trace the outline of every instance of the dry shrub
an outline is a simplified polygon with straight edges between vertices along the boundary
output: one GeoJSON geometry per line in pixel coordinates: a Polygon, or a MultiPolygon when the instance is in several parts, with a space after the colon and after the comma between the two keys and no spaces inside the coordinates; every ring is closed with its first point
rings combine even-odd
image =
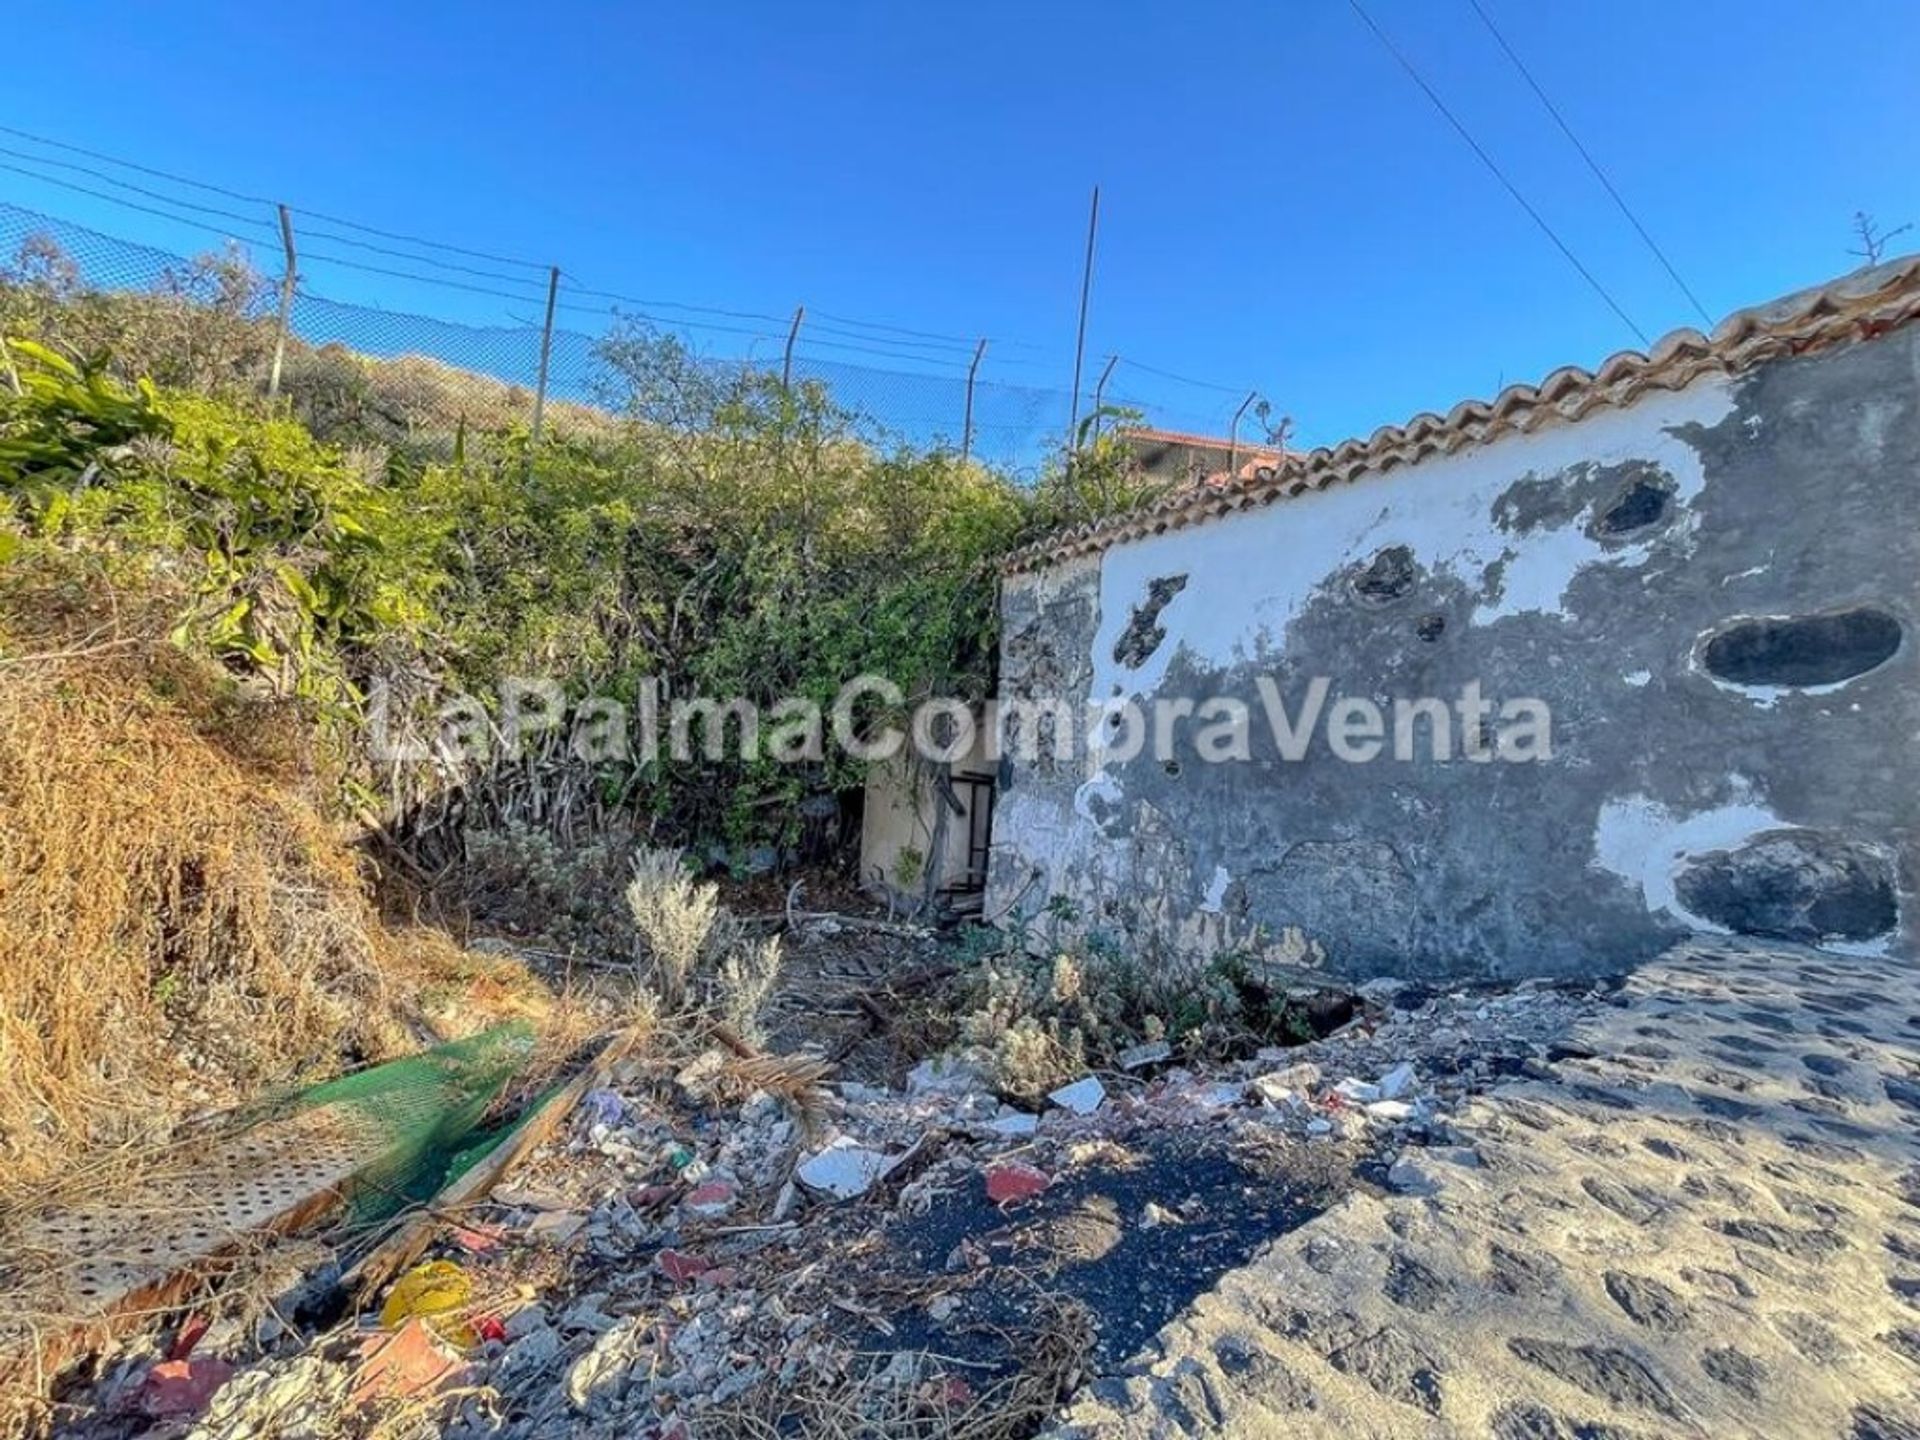
{"type": "Polygon", "coordinates": [[[784,956],[778,937],[754,938],[740,919],[719,902],[718,886],[692,878],[680,850],[642,846],[635,851],[626,897],[640,952],[647,964],[648,982],[668,1014],[698,1007],[756,1047],[765,1041],[760,1018],[778,987],[784,956]]]}
{"type": "Polygon", "coordinates": [[[143,584],[121,587],[95,562],[17,563],[0,578],[0,1191],[31,1183],[78,1152],[155,1142],[182,1116],[412,1050],[437,1036],[414,1020],[417,998],[441,989],[464,1030],[515,1013],[536,1019],[544,1002],[539,988],[422,931],[386,932],[369,902],[359,859],[317,806],[309,721],[296,706],[263,702],[164,639],[174,600],[143,584]]]}
{"type": "Polygon", "coordinates": [[[689,984],[708,949],[720,911],[717,885],[695,881],[688,873],[678,849],[642,847],[633,854],[633,877],[625,891],[632,919],[651,966],[651,982],[669,1012],[683,1008],[689,994],[689,984]]]}
{"type": "Polygon", "coordinates": [[[714,977],[714,1000],[722,1020],[755,1046],[764,1046],[767,1038],[760,1020],[778,988],[784,957],[781,940],[775,936],[755,940],[742,939],[731,945],[720,961],[714,977]]]}

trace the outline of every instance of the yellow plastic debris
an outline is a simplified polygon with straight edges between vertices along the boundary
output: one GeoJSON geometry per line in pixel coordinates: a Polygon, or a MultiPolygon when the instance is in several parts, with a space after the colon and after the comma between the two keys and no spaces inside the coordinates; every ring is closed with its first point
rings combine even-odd
{"type": "Polygon", "coordinates": [[[478,1343],[476,1334],[463,1313],[472,1301],[473,1281],[457,1263],[437,1259],[416,1266],[401,1277],[389,1292],[379,1316],[382,1329],[396,1330],[412,1317],[420,1317],[443,1339],[464,1349],[478,1343]]]}

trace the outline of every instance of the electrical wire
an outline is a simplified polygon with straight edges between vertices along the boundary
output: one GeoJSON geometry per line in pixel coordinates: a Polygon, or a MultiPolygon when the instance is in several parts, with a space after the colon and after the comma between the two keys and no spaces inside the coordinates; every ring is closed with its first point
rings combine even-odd
{"type": "Polygon", "coordinates": [[[1644,348],[1652,346],[1650,339],[1492,158],[1407,57],[1388,37],[1358,0],[1349,0],[1350,6],[1379,42],[1404,70],[1482,163],[1592,289],[1639,340],[1644,348]]]}
{"type": "MultiPolygon", "coordinates": [[[[227,239],[234,238],[231,230],[182,216],[74,182],[43,174],[12,164],[0,162],[0,169],[140,212],[211,233],[227,239]]],[[[271,229],[264,221],[250,222],[264,229],[271,229]]]]}
{"type": "MultiPolygon", "coordinates": [[[[0,125],[0,133],[111,165],[243,203],[272,207],[279,202],[116,156],[7,125],[0,125]]],[[[371,226],[357,221],[300,206],[288,206],[303,220],[309,218],[417,247],[546,272],[550,265],[371,226]]],[[[114,176],[70,162],[0,148],[0,152],[35,163],[69,169],[169,205],[214,215],[275,233],[271,224],[225,210],[153,191],[114,176]]],[[[415,255],[334,233],[301,226],[301,239],[315,238],[422,265],[509,284],[531,284],[537,282],[427,256],[415,255]]],[[[785,325],[789,318],[680,302],[643,299],[614,292],[575,287],[573,293],[587,297],[607,299],[652,310],[674,310],[785,325]]],[[[943,342],[970,354],[977,340],[818,312],[819,318],[859,329],[891,333],[931,342],[943,342]]],[[[384,275],[446,285],[473,293],[498,294],[480,287],[428,280],[423,277],[316,254],[312,258],[384,275]]],[[[835,330],[830,326],[809,326],[860,340],[869,336],[835,330]]],[[[998,344],[1031,347],[1029,341],[994,341],[998,344]]],[[[96,198],[112,199],[98,192],[70,186],[96,198]]],[[[52,177],[34,176],[52,182],[52,177]]]]}
{"type": "Polygon", "coordinates": [[[1196,387],[1237,396],[1245,394],[1245,387],[1222,386],[1216,383],[1194,379],[1148,365],[1123,356],[1120,360],[1121,365],[1163,378],[1196,387]]]}
{"type": "MultiPolygon", "coordinates": [[[[200,215],[279,241],[278,229],[270,220],[152,189],[88,165],[0,146],[0,155],[86,177],[112,188],[101,189],[0,159],[0,170],[227,239],[236,238],[231,230],[200,215]]],[[[979,340],[818,311],[809,314],[797,345],[801,352],[826,349],[964,372],[979,340]]],[[[524,304],[544,300],[544,286],[536,279],[463,265],[437,256],[414,254],[332,231],[301,226],[301,240],[315,239],[438,271],[529,288],[523,293],[359,260],[300,246],[300,264],[330,265],[373,275],[524,304]]],[[[632,312],[559,301],[556,310],[575,315],[623,315],[668,329],[692,330],[782,342],[790,317],[630,296],[576,285],[569,274],[564,282],[564,295],[639,307],[632,312]],[[778,333],[658,313],[664,311],[780,325],[778,333]]],[[[277,201],[0,124],[0,133],[245,205],[276,207],[277,201]]],[[[412,246],[545,272],[548,265],[378,228],[323,212],[298,209],[297,215],[412,246]]],[[[1146,373],[1226,393],[1239,393],[1232,387],[1216,386],[1129,360],[1128,364],[1146,373]]],[[[1009,347],[1038,351],[1044,348],[1029,341],[992,339],[997,352],[1009,347]]],[[[1040,362],[1000,354],[1001,366],[1030,367],[1040,362]]]]}
{"type": "MultiPolygon", "coordinates": [[[[0,154],[43,166],[51,166],[87,175],[108,184],[172,206],[214,216],[274,233],[273,225],[264,220],[154,191],[99,170],[72,162],[31,154],[0,145],[0,154]]],[[[417,255],[331,232],[302,227],[301,240],[315,238],[421,264],[516,285],[530,283],[525,277],[472,267],[432,257],[417,255]]]]}
{"type": "Polygon", "coordinates": [[[1570,124],[1505,38],[1479,0],[1467,0],[1485,27],[1638,235],[1706,324],[1711,327],[1714,319],[1645,227],[1595,158],[1575,133],[1570,124]]]}
{"type": "MultiPolygon", "coordinates": [[[[81,155],[129,170],[247,203],[270,206],[279,203],[271,199],[235,190],[9,126],[0,125],[0,132],[41,145],[81,155]]],[[[517,265],[542,271],[549,269],[547,264],[470,249],[448,243],[372,227],[353,220],[298,206],[303,215],[379,237],[498,263],[517,265]]]]}

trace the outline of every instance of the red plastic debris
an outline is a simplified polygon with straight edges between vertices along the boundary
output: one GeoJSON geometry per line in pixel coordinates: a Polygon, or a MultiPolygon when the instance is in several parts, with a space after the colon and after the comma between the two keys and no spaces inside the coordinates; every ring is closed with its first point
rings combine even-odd
{"type": "Polygon", "coordinates": [[[461,1227],[453,1230],[451,1238],[455,1244],[468,1253],[483,1254],[497,1249],[503,1238],[500,1228],[488,1225],[477,1225],[470,1227],[461,1227]]]}
{"type": "Polygon", "coordinates": [[[662,1249],[656,1258],[659,1269],[665,1276],[676,1284],[687,1284],[713,1268],[712,1263],[702,1258],[671,1249],[662,1249]]]}
{"type": "Polygon", "coordinates": [[[208,1358],[199,1360],[184,1359],[163,1361],[153,1367],[144,1379],[138,1398],[139,1410],[151,1419],[178,1418],[196,1415],[205,1409],[215,1394],[234,1375],[234,1367],[224,1359],[208,1358]]]}
{"type": "Polygon", "coordinates": [[[737,1192],[732,1184],[722,1181],[712,1181],[699,1186],[687,1195],[685,1205],[697,1214],[710,1217],[723,1214],[732,1207],[737,1192]]]}
{"type": "Polygon", "coordinates": [[[396,1331],[367,1336],[363,1341],[351,1398],[356,1407],[378,1399],[400,1400],[431,1393],[461,1381],[467,1369],[419,1315],[409,1317],[396,1331]]]}
{"type": "Polygon", "coordinates": [[[479,1318],[472,1324],[477,1338],[482,1341],[504,1342],[507,1338],[505,1327],[499,1316],[488,1315],[479,1318]]]}
{"type": "Polygon", "coordinates": [[[662,1184],[648,1184],[629,1193],[629,1204],[635,1209],[643,1212],[658,1208],[669,1202],[677,1193],[674,1187],[662,1184]]]}
{"type": "Polygon", "coordinates": [[[182,1361],[187,1359],[198,1342],[210,1330],[211,1318],[203,1313],[194,1313],[182,1324],[167,1354],[167,1360],[182,1361]]]}
{"type": "Polygon", "coordinates": [[[993,1167],[986,1174],[986,1187],[988,1198],[995,1204],[1002,1205],[1034,1197],[1046,1190],[1051,1183],[1049,1175],[1031,1166],[1016,1162],[993,1167]]]}

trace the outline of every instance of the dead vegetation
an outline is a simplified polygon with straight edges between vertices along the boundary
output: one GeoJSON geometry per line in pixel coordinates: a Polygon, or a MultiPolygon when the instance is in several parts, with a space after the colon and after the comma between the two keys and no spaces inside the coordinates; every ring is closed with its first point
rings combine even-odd
{"type": "Polygon", "coordinates": [[[847,1374],[814,1373],[791,1386],[767,1382],[733,1401],[705,1412],[722,1433],[743,1440],[779,1440],[799,1434],[818,1440],[1023,1440],[1039,1431],[1087,1373],[1095,1335],[1092,1317],[1083,1305],[1056,1297],[1038,1297],[1032,1320],[1019,1334],[1006,1336],[1010,1352],[1024,1357],[1019,1369],[976,1387],[947,1373],[943,1358],[903,1351],[872,1359],[847,1374]]]}
{"type": "Polygon", "coordinates": [[[516,968],[464,953],[436,932],[387,928],[374,911],[358,855],[317,808],[311,733],[296,703],[264,699],[167,643],[168,597],[121,585],[90,561],[12,567],[0,601],[0,941],[0,1192],[34,1186],[74,1156],[153,1144],[182,1117],[414,1049],[437,1033],[416,1000],[424,997],[461,1031],[507,1015],[549,1015],[553,999],[516,968]]]}

